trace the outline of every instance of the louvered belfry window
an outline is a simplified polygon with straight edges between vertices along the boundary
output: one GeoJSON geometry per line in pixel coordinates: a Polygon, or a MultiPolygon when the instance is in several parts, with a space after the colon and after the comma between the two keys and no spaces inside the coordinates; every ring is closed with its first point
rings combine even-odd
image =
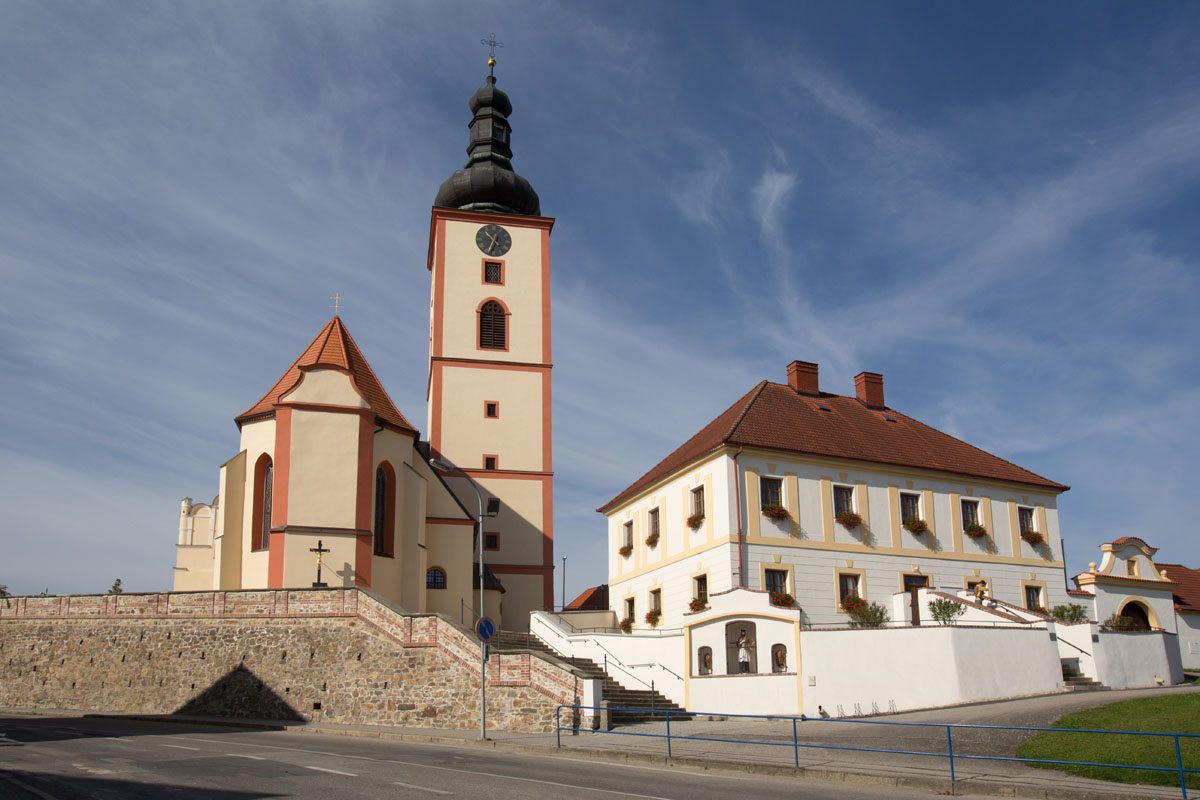
{"type": "Polygon", "coordinates": [[[479,331],[479,347],[485,349],[506,349],[506,315],[502,306],[494,300],[485,303],[480,310],[479,331]]]}

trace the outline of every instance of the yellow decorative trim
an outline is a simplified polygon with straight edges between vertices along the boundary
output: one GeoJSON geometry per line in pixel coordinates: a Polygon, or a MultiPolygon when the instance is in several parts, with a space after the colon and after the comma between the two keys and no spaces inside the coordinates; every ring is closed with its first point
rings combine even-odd
{"type": "MultiPolygon", "coordinates": [[[[1048,603],[1048,595],[1046,589],[1046,582],[1038,580],[1021,580],[1021,600],[1023,605],[1026,600],[1026,587],[1037,587],[1040,592],[1040,596],[1043,603],[1048,603]]],[[[989,580],[989,588],[991,588],[991,584],[989,580]]],[[[1043,608],[1048,608],[1048,606],[1043,606],[1043,608]]],[[[1028,608],[1026,605],[1022,607],[1028,608]]]]}
{"type": "Polygon", "coordinates": [[[897,549],[902,548],[899,492],[899,487],[895,485],[888,485],[889,511],[889,524],[891,532],[892,547],[897,549]]]}
{"type": "Polygon", "coordinates": [[[951,536],[952,538],[951,547],[954,552],[963,552],[962,498],[960,494],[951,492],[949,495],[951,511],[951,536]]]}
{"type": "Polygon", "coordinates": [[[1159,590],[1171,591],[1170,587],[1177,586],[1176,582],[1159,578],[1134,578],[1098,573],[1089,572],[1078,575],[1076,579],[1080,586],[1097,584],[1108,586],[1115,586],[1131,588],[1151,588],[1159,590]],[[1155,583],[1159,586],[1148,587],[1146,583],[1155,583]]]}
{"type": "Polygon", "coordinates": [[[760,562],[759,586],[761,590],[767,591],[767,584],[765,578],[765,572],[769,569],[776,571],[786,572],[785,585],[785,592],[792,594],[794,599],[796,595],[794,573],[794,565],[784,565],[777,562],[770,564],[760,562]]]}
{"type": "Polygon", "coordinates": [[[832,486],[832,480],[822,476],[819,480],[821,503],[821,513],[823,536],[825,543],[830,544],[834,543],[834,530],[832,486]]]}
{"type": "Polygon", "coordinates": [[[1018,504],[1015,500],[1010,500],[1006,503],[1010,533],[1011,553],[1015,556],[1021,555],[1021,543],[1017,508],[1018,504]]]}
{"type": "Polygon", "coordinates": [[[841,604],[840,591],[840,579],[842,575],[846,574],[858,576],[859,597],[866,602],[870,602],[867,596],[867,585],[864,569],[842,568],[835,568],[834,575],[833,589],[835,610],[839,613],[846,613],[841,604]]]}
{"type": "Polygon", "coordinates": [[[747,514],[747,535],[750,541],[759,541],[761,536],[760,523],[759,480],[759,472],[748,467],[745,471],[745,491],[747,514]]]}
{"type": "Polygon", "coordinates": [[[990,545],[987,549],[990,555],[993,552],[998,552],[996,533],[993,524],[992,506],[990,497],[982,495],[979,497],[981,518],[987,532],[985,537],[990,545]]]}
{"type": "Polygon", "coordinates": [[[712,474],[709,473],[704,476],[703,482],[704,490],[704,511],[705,517],[704,526],[707,540],[710,542],[714,539],[714,516],[716,501],[712,488],[712,474]]]}
{"type": "Polygon", "coordinates": [[[855,490],[857,502],[857,510],[862,518],[861,533],[862,538],[866,540],[871,531],[868,488],[866,482],[857,482],[855,485],[855,490]]]}
{"type": "Polygon", "coordinates": [[[927,548],[932,551],[936,551],[937,547],[937,536],[934,505],[933,498],[933,491],[929,489],[921,490],[924,519],[928,527],[928,531],[925,537],[925,543],[927,548]]]}
{"type": "Polygon", "coordinates": [[[799,498],[798,475],[794,473],[785,473],[786,494],[787,506],[791,515],[789,521],[789,533],[792,538],[799,538],[802,532],[800,525],[800,503],[799,498]]]}
{"type": "Polygon", "coordinates": [[[1153,629],[1163,629],[1161,622],[1150,601],[1140,596],[1131,596],[1124,599],[1119,606],[1117,613],[1121,614],[1126,607],[1133,603],[1138,603],[1142,606],[1146,613],[1150,624],[1153,629]]]}

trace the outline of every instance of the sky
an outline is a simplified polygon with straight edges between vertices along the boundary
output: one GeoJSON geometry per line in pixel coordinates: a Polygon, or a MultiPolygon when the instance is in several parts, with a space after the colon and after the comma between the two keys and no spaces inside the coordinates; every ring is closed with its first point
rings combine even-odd
{"type": "Polygon", "coordinates": [[[430,209],[440,183],[465,162],[467,99],[486,77],[486,36],[496,33],[499,86],[512,97],[514,168],[531,181],[555,226],[551,239],[554,367],[555,561],[569,597],[606,579],[607,546],[601,506],[762,379],[783,382],[788,361],[819,362],[823,390],[851,395],[856,372],[881,372],[889,406],[1073,488],[1058,500],[1070,574],[1099,558],[1099,543],[1134,534],[1160,549],[1159,560],[1200,565],[1194,507],[1200,447],[1200,4],[1177,2],[588,2],[86,2],[2,0],[0,23],[0,582],[16,593],[73,593],[170,589],[180,498],[213,499],[220,465],[239,450],[234,417],[260,398],[329,318],[333,293],[346,297],[341,316],[400,410],[424,433],[429,279],[426,264],[430,209]]]}

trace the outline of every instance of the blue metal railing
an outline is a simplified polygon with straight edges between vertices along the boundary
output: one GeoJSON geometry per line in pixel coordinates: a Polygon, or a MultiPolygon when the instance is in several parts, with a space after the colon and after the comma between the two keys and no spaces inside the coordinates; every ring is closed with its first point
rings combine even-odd
{"type": "Polygon", "coordinates": [[[800,749],[816,749],[930,756],[948,758],[951,783],[955,782],[955,760],[979,760],[1124,768],[1178,773],[1183,800],[1187,800],[1186,774],[1200,774],[1200,769],[1184,768],[1180,743],[1181,739],[1200,740],[1200,734],[1042,727],[936,723],[854,719],[833,719],[785,716],[718,713],[698,711],[660,710],[573,705],[559,705],[556,711],[556,746],[561,748],[561,732],[566,731],[666,739],[667,758],[673,757],[672,742],[681,740],[749,744],[793,748],[795,766],[800,767],[800,749]],[[1013,730],[1018,731],[1115,734],[1167,738],[1173,739],[1177,764],[1174,768],[1132,764],[1076,761],[1019,757],[954,754],[952,734],[953,729],[1013,730]],[[946,732],[947,753],[936,752],[807,743],[801,742],[798,735],[800,722],[904,726],[934,728],[944,728],[946,732]],[[792,741],[770,741],[671,734],[671,714],[680,717],[704,716],[791,721],[792,741]],[[635,731],[593,730],[589,728],[565,727],[561,724],[561,712],[565,708],[576,712],[627,711],[643,714],[663,715],[666,723],[666,733],[652,733],[635,731]]]}

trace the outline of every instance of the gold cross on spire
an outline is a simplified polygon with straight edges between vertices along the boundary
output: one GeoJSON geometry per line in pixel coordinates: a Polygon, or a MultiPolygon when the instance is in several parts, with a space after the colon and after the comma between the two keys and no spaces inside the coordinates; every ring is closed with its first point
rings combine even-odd
{"type": "Polygon", "coordinates": [[[335,317],[339,316],[339,312],[341,307],[341,304],[344,299],[339,293],[335,292],[335,295],[328,298],[335,302],[329,307],[334,309],[334,315],[335,317]]]}
{"type": "Polygon", "coordinates": [[[481,45],[490,46],[488,63],[489,67],[489,77],[494,76],[494,68],[496,64],[495,55],[495,49],[498,47],[502,48],[504,46],[502,42],[496,41],[494,32],[488,34],[487,38],[481,39],[481,45]]]}

